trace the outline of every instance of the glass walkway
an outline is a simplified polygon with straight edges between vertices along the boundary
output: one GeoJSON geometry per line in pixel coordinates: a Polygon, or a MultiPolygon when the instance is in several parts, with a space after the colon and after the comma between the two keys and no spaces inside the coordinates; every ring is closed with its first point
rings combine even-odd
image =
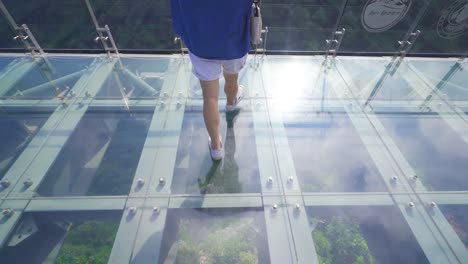
{"type": "MultiPolygon", "coordinates": [[[[351,19],[351,13],[381,1],[338,1],[334,4],[300,3],[304,10],[321,10],[322,20],[342,18],[337,26],[306,34],[322,41],[319,46],[281,42],[281,30],[291,38],[296,38],[293,18],[284,29],[270,22],[268,49],[298,51],[327,50],[322,54],[261,54],[251,54],[239,78],[247,93],[237,112],[226,115],[222,78],[220,95],[221,132],[226,152],[223,161],[213,162],[210,158],[202,112],[203,99],[199,82],[193,74],[188,56],[174,52],[118,53],[115,45],[106,40],[105,49],[93,54],[78,49],[94,49],[70,40],[67,44],[42,41],[51,28],[34,28],[34,18],[22,16],[22,9],[11,1],[3,1],[11,13],[7,20],[28,19],[39,43],[52,51],[56,48],[77,49],[73,52],[47,53],[33,43],[19,54],[11,38],[0,43],[0,77],[0,263],[9,263],[278,263],[356,264],[373,263],[468,263],[468,64],[463,56],[427,56],[444,48],[438,41],[429,46],[432,35],[421,34],[416,51],[428,53],[423,57],[406,56],[409,47],[383,48],[386,38],[397,38],[403,27],[410,24],[407,42],[420,35],[413,30],[433,15],[437,6],[409,0],[397,2],[420,9],[404,11],[405,24],[385,32],[381,41],[363,48],[367,52],[388,52],[377,56],[338,53],[359,51],[346,38],[362,34],[352,24],[359,23],[369,32],[378,32],[375,21],[364,16],[357,22],[351,19]],[[347,28],[341,47],[327,49],[325,39],[340,26],[347,28]],[[423,7],[425,16],[416,16],[423,7]]],[[[264,3],[265,20],[287,7],[290,12],[302,14],[293,4],[264,3]]],[[[466,52],[466,34],[458,32],[462,38],[451,41],[447,48],[450,54],[466,52]]],[[[456,9],[461,20],[468,9],[468,1],[458,0],[445,5],[449,13],[456,9]]],[[[132,49],[121,33],[130,27],[119,27],[116,21],[116,46],[132,49]]],[[[88,12],[84,2],[77,5],[64,1],[57,9],[69,5],[70,10],[88,12]]],[[[87,21],[78,37],[95,34],[92,22],[87,21]]],[[[29,30],[23,28],[16,31],[25,46],[29,30]]],[[[366,45],[377,39],[368,32],[362,43],[366,45]]],[[[59,24],[53,24],[55,32],[64,36],[59,24]]],[[[0,33],[12,35],[5,26],[0,33]]],[[[98,20],[106,16],[97,9],[98,20]]],[[[98,34],[97,43],[107,36],[98,34]]],[[[440,34],[449,34],[447,26],[440,34]]]]}

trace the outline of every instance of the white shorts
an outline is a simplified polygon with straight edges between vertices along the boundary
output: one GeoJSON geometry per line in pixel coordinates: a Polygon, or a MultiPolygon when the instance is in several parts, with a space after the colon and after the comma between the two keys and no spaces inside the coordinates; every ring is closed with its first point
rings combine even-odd
{"type": "Polygon", "coordinates": [[[195,76],[199,79],[203,81],[210,81],[218,79],[223,70],[229,74],[234,74],[239,73],[244,66],[247,58],[247,54],[243,57],[238,59],[228,60],[216,60],[204,59],[197,56],[190,52],[189,51],[189,56],[191,60],[192,64],[192,70],[195,76]]]}

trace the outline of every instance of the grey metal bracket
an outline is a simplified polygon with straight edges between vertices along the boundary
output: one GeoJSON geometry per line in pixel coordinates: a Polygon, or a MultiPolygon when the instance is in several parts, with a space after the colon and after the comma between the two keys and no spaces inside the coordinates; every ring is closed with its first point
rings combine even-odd
{"type": "Polygon", "coordinates": [[[260,66],[260,62],[257,55],[260,53],[262,54],[260,58],[261,59],[263,59],[265,55],[266,51],[266,47],[268,38],[268,31],[269,33],[268,27],[266,27],[261,31],[262,37],[261,39],[260,39],[263,44],[263,48],[259,48],[258,46],[260,45],[254,45],[254,58],[252,61],[252,65],[254,68],[258,68],[260,66]]]}
{"type": "Polygon", "coordinates": [[[115,58],[119,61],[119,66],[123,67],[122,63],[120,59],[120,55],[117,47],[109,27],[110,26],[106,25],[103,27],[100,26],[97,20],[89,0],[85,0],[87,7],[92,19],[96,29],[98,36],[93,40],[96,42],[100,41],[104,48],[109,58],[115,58]],[[107,42],[108,40],[110,43],[110,47],[107,42]]]}
{"type": "Polygon", "coordinates": [[[339,49],[346,30],[344,29],[346,28],[342,28],[341,30],[334,31],[330,39],[325,40],[327,44],[327,48],[325,58],[326,60],[328,57],[329,56],[333,56],[331,57],[335,58],[337,53],[339,49]]]}
{"type": "Polygon", "coordinates": [[[394,58],[398,57],[402,59],[408,54],[411,49],[421,33],[420,29],[415,31],[407,34],[406,35],[403,40],[398,41],[399,46],[397,50],[394,55],[394,58]]]}
{"type": "Polygon", "coordinates": [[[0,2],[0,9],[6,19],[8,23],[15,33],[14,40],[19,40],[24,45],[25,49],[29,51],[34,59],[38,59],[42,60],[43,64],[40,64],[41,67],[46,65],[45,70],[53,72],[53,69],[46,56],[46,55],[31,31],[25,23],[19,27],[1,0],[0,2]]]}
{"type": "Polygon", "coordinates": [[[176,36],[174,39],[174,44],[179,44],[180,46],[180,52],[181,56],[185,56],[183,55],[188,54],[189,50],[188,49],[183,41],[180,36],[176,36]]]}

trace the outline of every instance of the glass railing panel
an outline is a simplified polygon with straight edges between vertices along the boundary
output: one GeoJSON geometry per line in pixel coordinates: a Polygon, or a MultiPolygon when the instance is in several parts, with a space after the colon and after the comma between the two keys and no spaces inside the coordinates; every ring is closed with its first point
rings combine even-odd
{"type": "Polygon", "coordinates": [[[460,172],[468,171],[468,165],[465,161],[468,154],[468,145],[461,135],[454,131],[445,120],[441,116],[434,114],[423,114],[419,115],[405,114],[399,115],[379,115],[380,120],[403,154],[426,189],[430,191],[464,191],[468,190],[468,183],[465,175],[460,172]]]}
{"type": "Polygon", "coordinates": [[[18,25],[26,24],[29,28],[41,47],[47,49],[102,49],[101,44],[93,40],[97,34],[88,10],[84,1],[37,0],[26,4],[21,4],[13,0],[4,0],[3,2],[13,18],[18,25]]]}
{"type": "Polygon", "coordinates": [[[303,192],[373,192],[386,190],[382,177],[372,161],[371,157],[346,113],[344,109],[338,110],[327,110],[323,112],[311,111],[304,113],[297,113],[291,112],[283,113],[283,120],[297,175],[303,192]]]}
{"type": "Polygon", "coordinates": [[[465,248],[468,248],[468,205],[464,204],[451,204],[449,205],[439,205],[440,209],[458,236],[465,246],[465,248]]]}
{"type": "Polygon", "coordinates": [[[0,39],[0,48],[7,49],[24,49],[24,47],[19,40],[12,39],[16,36],[14,32],[7,26],[6,22],[2,21],[1,14],[0,16],[0,24],[1,22],[0,31],[0,36],[2,36],[0,39]]]}
{"type": "Polygon", "coordinates": [[[434,100],[449,99],[452,101],[468,101],[468,77],[467,64],[468,63],[452,59],[424,59],[411,58],[407,59],[414,68],[429,84],[434,92],[433,97],[434,100]]]}
{"type": "MultiPolygon", "coordinates": [[[[267,236],[265,229],[265,222],[263,210],[225,208],[227,209],[172,209],[168,211],[162,242],[160,257],[158,263],[270,263],[267,236]]],[[[134,260],[137,262],[146,262],[150,260],[146,259],[139,259],[137,254],[134,260]]]]}
{"type": "Polygon", "coordinates": [[[23,62],[13,66],[4,78],[19,79],[13,83],[9,83],[7,88],[0,89],[0,97],[11,99],[50,99],[56,97],[63,97],[67,95],[76,83],[85,72],[94,59],[93,57],[79,56],[51,56],[47,58],[49,63],[48,65],[42,60],[35,61],[29,57],[16,57],[23,62]],[[16,73],[18,76],[14,76],[16,73]]]}
{"type": "Polygon", "coordinates": [[[405,37],[406,33],[411,29],[411,26],[424,4],[424,0],[392,1],[354,0],[356,1],[348,1],[340,24],[337,29],[345,28],[346,32],[340,47],[340,51],[349,52],[395,52],[398,48],[399,44],[397,42],[405,37]]]}
{"type": "Polygon", "coordinates": [[[48,113],[46,108],[44,112],[38,111],[31,108],[15,109],[10,109],[6,108],[0,108],[0,163],[0,179],[4,176],[12,165],[34,137],[45,122],[50,114],[51,108],[48,113]]]}
{"type": "Polygon", "coordinates": [[[170,58],[159,57],[147,58],[131,57],[133,58],[121,58],[122,64],[116,63],[113,70],[97,94],[95,99],[117,99],[121,98],[132,99],[153,99],[159,97],[162,86],[165,78],[165,74],[168,69],[170,58]]]}
{"type": "MultiPolygon", "coordinates": [[[[37,190],[37,194],[41,196],[88,196],[111,195],[125,195],[129,192],[146,138],[153,112],[149,110],[139,110],[135,109],[130,112],[122,111],[120,106],[115,109],[90,109],[84,116],[61,151],[58,157],[48,171],[43,181],[37,190]]],[[[52,133],[60,133],[59,130],[52,133]]]]}
{"type": "Polygon", "coordinates": [[[173,33],[170,1],[166,0],[162,1],[129,1],[91,0],[90,2],[93,8],[100,26],[108,25],[119,49],[160,50],[173,50],[177,48],[174,42],[175,35],[173,33]]]}
{"type": "Polygon", "coordinates": [[[319,263],[430,263],[427,259],[409,227],[398,208],[393,206],[346,206],[324,207],[308,207],[307,211],[314,241],[316,251],[319,257],[319,263]]]}
{"type": "Polygon", "coordinates": [[[343,4],[342,0],[334,0],[320,1],[316,0],[302,1],[282,1],[270,0],[268,1],[263,1],[261,10],[263,19],[263,25],[268,27],[267,49],[278,51],[322,51],[326,50],[326,44],[325,40],[329,38],[333,32],[343,4]]]}
{"type": "Polygon", "coordinates": [[[220,119],[220,132],[225,151],[225,155],[222,161],[215,162],[211,159],[208,144],[208,136],[205,126],[202,110],[202,99],[192,99],[187,102],[182,127],[171,189],[173,193],[205,194],[214,193],[247,193],[260,192],[261,186],[258,166],[256,142],[253,121],[253,114],[249,107],[247,100],[239,104],[242,108],[230,113],[224,111],[225,100],[221,99],[219,104],[221,108],[220,119]]]}
{"type": "Polygon", "coordinates": [[[453,0],[449,1],[431,1],[431,3],[427,9],[424,16],[419,22],[416,28],[422,32],[418,39],[415,43],[411,53],[445,53],[468,54],[468,48],[466,44],[468,41],[468,3],[463,0],[453,0]]]}
{"type": "Polygon", "coordinates": [[[53,213],[49,212],[45,213],[28,213],[23,215],[18,224],[14,229],[9,240],[0,252],[0,256],[3,263],[43,263],[47,262],[60,264],[71,263],[107,263],[119,225],[120,218],[122,214],[121,212],[107,211],[109,212],[81,212],[53,213]]]}

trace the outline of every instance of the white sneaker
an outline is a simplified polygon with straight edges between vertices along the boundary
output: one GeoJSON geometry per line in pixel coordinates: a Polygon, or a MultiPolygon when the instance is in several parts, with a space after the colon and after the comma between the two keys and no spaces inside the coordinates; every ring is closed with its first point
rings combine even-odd
{"type": "Polygon", "coordinates": [[[220,143],[221,147],[218,149],[212,149],[212,142],[210,137],[209,136],[208,142],[211,158],[216,161],[221,160],[224,156],[224,150],[222,142],[220,137],[220,143]]]}
{"type": "Polygon", "coordinates": [[[244,87],[241,85],[239,85],[237,94],[235,99],[235,103],[232,105],[226,105],[226,112],[231,112],[235,110],[239,102],[243,99],[244,95],[244,87]]]}

